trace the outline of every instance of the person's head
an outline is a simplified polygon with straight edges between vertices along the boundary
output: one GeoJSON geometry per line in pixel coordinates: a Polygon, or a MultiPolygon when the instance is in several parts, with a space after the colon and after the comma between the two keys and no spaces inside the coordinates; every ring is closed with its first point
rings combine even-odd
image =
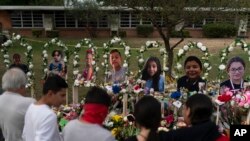
{"type": "Polygon", "coordinates": [[[148,138],[152,138],[152,136],[157,130],[160,124],[161,118],[161,105],[159,101],[153,97],[151,96],[144,96],[135,104],[135,108],[134,113],[136,123],[141,127],[143,127],[147,129],[150,129],[150,132],[148,138]]]}
{"type": "Polygon", "coordinates": [[[4,74],[2,78],[2,89],[6,91],[11,91],[16,92],[22,95],[25,95],[25,86],[27,82],[27,79],[25,74],[21,69],[17,68],[12,68],[8,70],[7,70],[4,74]]]}
{"type": "Polygon", "coordinates": [[[46,80],[43,86],[43,92],[44,98],[45,96],[47,100],[47,104],[50,106],[53,106],[58,107],[65,102],[66,96],[66,90],[68,87],[68,85],[64,79],[58,75],[50,75],[46,80]]]}
{"type": "Polygon", "coordinates": [[[145,64],[143,69],[142,72],[142,80],[146,80],[151,79],[153,80],[153,84],[152,88],[153,87],[155,91],[158,91],[159,88],[158,84],[162,70],[162,69],[159,59],[156,57],[149,57],[145,64]]]}
{"type": "Polygon", "coordinates": [[[113,69],[120,69],[122,64],[122,60],[121,53],[116,49],[114,49],[110,51],[110,56],[109,57],[110,63],[113,69]]]}
{"type": "Polygon", "coordinates": [[[195,56],[190,56],[188,57],[187,57],[184,63],[184,67],[186,75],[189,79],[198,79],[196,78],[200,77],[202,70],[202,64],[200,60],[195,56]]]}
{"type": "Polygon", "coordinates": [[[203,94],[197,94],[190,96],[187,100],[183,108],[183,112],[184,120],[185,121],[187,125],[193,125],[201,123],[207,121],[209,121],[211,117],[213,110],[213,105],[211,99],[207,96],[203,94]]]}
{"type": "Polygon", "coordinates": [[[243,78],[245,69],[245,63],[243,59],[237,56],[232,58],[228,61],[227,65],[226,69],[227,69],[228,74],[231,80],[241,80],[243,78]]]}
{"type": "Polygon", "coordinates": [[[88,66],[92,66],[93,56],[92,50],[90,49],[89,48],[86,52],[86,63],[88,66]]]}
{"type": "Polygon", "coordinates": [[[90,89],[87,93],[85,99],[84,109],[84,113],[82,117],[84,121],[90,122],[91,123],[95,123],[102,124],[102,123],[105,119],[108,113],[108,109],[111,103],[111,98],[104,89],[95,86],[91,88],[90,89]]]}
{"type": "Polygon", "coordinates": [[[20,64],[21,60],[21,58],[20,54],[16,53],[13,55],[13,60],[14,64],[20,64]]]}
{"type": "Polygon", "coordinates": [[[61,60],[62,56],[62,54],[60,50],[55,50],[52,52],[52,56],[56,62],[59,62],[61,60]]]}
{"type": "Polygon", "coordinates": [[[162,70],[161,67],[162,69],[160,62],[160,60],[156,57],[149,57],[144,66],[143,71],[143,72],[148,74],[150,78],[151,76],[151,78],[154,77],[156,75],[160,75],[162,70]]]}

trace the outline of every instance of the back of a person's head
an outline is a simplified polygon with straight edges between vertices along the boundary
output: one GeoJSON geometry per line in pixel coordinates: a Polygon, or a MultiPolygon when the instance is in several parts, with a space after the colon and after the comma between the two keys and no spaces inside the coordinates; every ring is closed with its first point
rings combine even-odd
{"type": "Polygon", "coordinates": [[[48,77],[45,82],[43,86],[43,94],[46,95],[50,89],[52,91],[55,93],[59,91],[63,88],[68,88],[68,85],[64,79],[58,75],[52,75],[48,77]]]}
{"type": "Polygon", "coordinates": [[[135,109],[134,113],[136,121],[140,126],[144,126],[145,128],[152,129],[158,128],[159,125],[161,120],[161,106],[158,100],[151,96],[143,96],[135,105],[135,109]]]}
{"type": "Polygon", "coordinates": [[[103,89],[99,87],[95,86],[91,88],[90,89],[87,93],[87,94],[85,98],[85,103],[101,104],[105,105],[105,106],[109,107],[111,103],[111,98],[104,89],[103,89]]]}
{"type": "Polygon", "coordinates": [[[2,78],[2,89],[5,90],[11,90],[9,89],[15,90],[25,86],[27,82],[27,79],[25,74],[21,69],[17,68],[12,68],[8,70],[4,73],[4,74],[2,78]]]}
{"type": "Polygon", "coordinates": [[[187,108],[190,108],[190,116],[189,114],[190,121],[192,125],[197,124],[210,120],[213,110],[213,105],[211,99],[207,96],[203,94],[197,94],[193,95],[187,99],[186,104],[185,104],[187,108]]]}

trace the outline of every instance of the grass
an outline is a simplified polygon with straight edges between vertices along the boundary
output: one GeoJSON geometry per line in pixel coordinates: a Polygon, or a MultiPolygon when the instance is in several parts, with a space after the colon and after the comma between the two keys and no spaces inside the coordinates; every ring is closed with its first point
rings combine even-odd
{"type": "MultiPolygon", "coordinates": [[[[219,51],[225,47],[233,41],[233,39],[218,39],[194,39],[190,38],[192,39],[187,39],[180,45],[175,49],[175,53],[177,53],[178,49],[191,40],[196,41],[202,40],[200,41],[208,47],[211,54],[210,61],[212,64],[213,68],[210,72],[209,79],[210,80],[216,79],[218,74],[219,57],[219,51]]],[[[35,76],[35,90],[36,98],[39,98],[42,94],[42,86],[41,82],[42,72],[42,65],[41,67],[42,59],[41,55],[42,53],[42,46],[50,39],[42,39],[32,38],[28,40],[30,45],[31,44],[33,48],[33,60],[35,76]]],[[[124,40],[132,49],[132,56],[130,60],[130,70],[134,72],[138,71],[137,62],[137,57],[136,59],[137,54],[136,50],[148,40],[152,40],[163,41],[159,38],[150,39],[146,38],[125,38],[124,40]]],[[[72,101],[71,97],[73,80],[72,70],[73,66],[72,62],[73,56],[71,56],[68,65],[68,71],[69,97],[69,101],[72,101]]],[[[26,62],[24,53],[26,49],[23,48],[17,43],[9,48],[9,55],[11,56],[15,53],[20,53],[22,57],[22,62],[26,62]]],[[[98,38],[93,40],[94,44],[98,47],[98,53],[100,54],[99,63],[100,68],[101,68],[102,54],[102,44],[110,40],[110,38],[98,38]]],[[[237,55],[243,58],[246,62],[247,66],[250,66],[248,59],[248,54],[238,48],[233,51],[233,52],[229,54],[229,58],[237,55]]],[[[74,47],[81,39],[60,39],[68,46],[69,50],[73,51],[74,47]]],[[[155,56],[159,57],[161,61],[163,60],[159,53],[159,49],[153,49],[145,52],[145,60],[149,56],[155,56]]],[[[85,53],[86,48],[82,48],[79,54],[80,56],[80,70],[82,70],[85,65],[84,63],[85,53]]],[[[5,67],[3,61],[3,55],[1,55],[0,64],[0,76],[2,76],[5,71],[5,67]]],[[[186,55],[195,55],[199,57],[203,55],[199,50],[195,49],[191,51],[186,55]]],[[[87,88],[80,87],[79,90],[80,99],[86,94],[87,88]]],[[[98,73],[97,80],[103,80],[104,76],[102,70],[101,72],[102,68],[98,73]]],[[[61,49],[57,46],[53,46],[47,50],[51,54],[53,49],[61,49]]],[[[250,70],[249,67],[246,67],[246,75],[249,75],[250,70]]],[[[178,39],[171,40],[171,44],[172,44],[178,39]]],[[[48,60],[53,59],[50,54],[48,60]]],[[[120,49],[122,53],[124,49],[120,49]]],[[[185,57],[181,60],[184,61],[185,57]]]]}

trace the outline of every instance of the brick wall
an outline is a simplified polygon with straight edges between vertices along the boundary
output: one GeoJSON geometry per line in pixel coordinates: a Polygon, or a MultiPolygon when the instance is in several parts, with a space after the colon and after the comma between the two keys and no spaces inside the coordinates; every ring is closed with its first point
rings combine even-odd
{"type": "Polygon", "coordinates": [[[11,29],[11,21],[10,16],[8,11],[1,11],[0,9],[0,23],[2,23],[2,28],[3,30],[7,30],[11,29]]]}

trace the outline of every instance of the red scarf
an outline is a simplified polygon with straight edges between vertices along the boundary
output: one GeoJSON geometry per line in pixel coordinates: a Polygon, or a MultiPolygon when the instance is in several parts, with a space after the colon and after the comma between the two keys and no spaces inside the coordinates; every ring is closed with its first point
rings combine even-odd
{"type": "Polygon", "coordinates": [[[88,103],[84,105],[84,113],[81,118],[83,120],[90,123],[102,125],[102,124],[106,117],[108,113],[108,107],[102,104],[100,104],[88,103]]]}

